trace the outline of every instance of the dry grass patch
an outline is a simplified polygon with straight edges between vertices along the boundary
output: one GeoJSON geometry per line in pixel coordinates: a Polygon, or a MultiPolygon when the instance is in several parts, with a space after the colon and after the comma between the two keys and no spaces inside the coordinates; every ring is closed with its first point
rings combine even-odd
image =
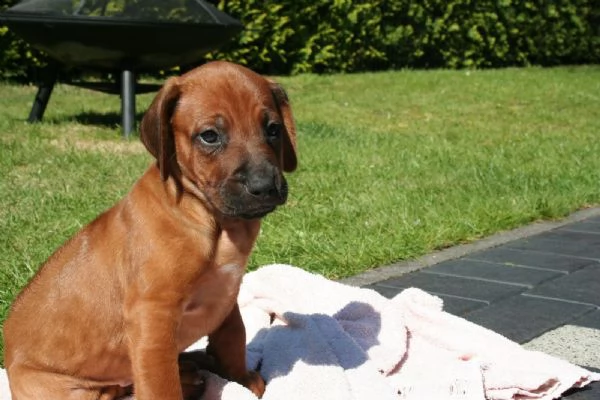
{"type": "Polygon", "coordinates": [[[107,141],[88,139],[76,137],[59,137],[49,141],[50,145],[59,150],[64,151],[77,150],[95,152],[100,153],[119,154],[125,155],[130,154],[144,154],[147,152],[142,143],[138,140],[107,141]]]}

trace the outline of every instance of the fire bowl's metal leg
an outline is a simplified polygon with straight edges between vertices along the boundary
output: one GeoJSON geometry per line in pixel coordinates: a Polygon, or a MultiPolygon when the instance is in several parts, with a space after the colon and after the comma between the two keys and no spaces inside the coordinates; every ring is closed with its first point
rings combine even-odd
{"type": "Polygon", "coordinates": [[[56,76],[53,76],[52,78],[44,80],[39,84],[37,93],[34,100],[28,119],[28,123],[33,123],[41,121],[43,117],[45,111],[52,92],[56,81],[56,76]]]}
{"type": "Polygon", "coordinates": [[[130,134],[135,128],[135,117],[136,113],[135,108],[135,88],[136,80],[134,72],[130,70],[123,70],[121,78],[121,107],[122,121],[123,137],[128,138],[130,134]]]}

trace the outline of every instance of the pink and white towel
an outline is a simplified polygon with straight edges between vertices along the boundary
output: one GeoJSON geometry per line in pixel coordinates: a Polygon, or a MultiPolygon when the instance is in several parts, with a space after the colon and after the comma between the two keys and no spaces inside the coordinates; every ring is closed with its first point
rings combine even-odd
{"type": "MultiPolygon", "coordinates": [[[[387,299],[374,291],[344,285],[288,265],[270,265],[245,275],[238,300],[247,330],[249,369],[259,369],[267,384],[264,400],[305,400],[318,398],[332,400],[413,400],[556,399],[568,389],[582,387],[593,381],[600,380],[600,375],[546,354],[526,350],[519,345],[491,331],[443,311],[441,300],[415,288],[405,290],[392,299],[387,299]]],[[[203,400],[256,400],[255,395],[239,385],[206,372],[207,387],[203,400]]],[[[0,375],[0,399],[8,390],[4,376],[0,375]]],[[[201,341],[192,348],[201,348],[205,343],[201,341]]]]}

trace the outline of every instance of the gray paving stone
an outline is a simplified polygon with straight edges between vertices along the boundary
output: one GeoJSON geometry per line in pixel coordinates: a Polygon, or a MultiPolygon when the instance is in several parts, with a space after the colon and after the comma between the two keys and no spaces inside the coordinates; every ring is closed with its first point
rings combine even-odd
{"type": "Polygon", "coordinates": [[[524,296],[514,296],[486,307],[474,311],[465,315],[466,319],[499,333],[516,342],[523,343],[541,335],[545,332],[560,326],[595,309],[591,306],[547,299],[524,296]]]}
{"type": "Polygon", "coordinates": [[[468,313],[487,306],[488,304],[487,302],[461,298],[452,296],[442,295],[438,296],[443,300],[444,304],[443,309],[447,312],[457,316],[463,317],[468,313]]]}
{"type": "MultiPolygon", "coordinates": [[[[443,310],[445,311],[458,316],[462,316],[467,313],[483,307],[487,306],[488,302],[443,295],[435,294],[443,300],[444,304],[443,310]]],[[[387,287],[374,284],[363,286],[363,287],[375,290],[379,293],[388,298],[392,298],[405,289],[387,287]]]]}
{"type": "Polygon", "coordinates": [[[600,308],[600,266],[592,265],[551,281],[545,282],[526,292],[525,294],[560,299],[594,305],[600,308]]]}
{"type": "Polygon", "coordinates": [[[566,272],[570,272],[585,267],[585,266],[597,263],[597,261],[577,257],[543,253],[512,248],[507,245],[486,250],[468,255],[466,259],[481,260],[506,264],[527,266],[551,270],[566,272]]]}
{"type": "Polygon", "coordinates": [[[570,224],[563,227],[557,229],[557,231],[568,231],[583,232],[600,234],[600,220],[596,221],[585,220],[585,221],[570,224]]]}
{"type": "Polygon", "coordinates": [[[555,271],[539,269],[508,264],[503,264],[476,260],[462,259],[458,259],[440,263],[436,266],[424,269],[422,272],[464,277],[472,277],[500,283],[519,284],[530,287],[540,283],[563,275],[562,273],[555,271]]]}
{"type": "Polygon", "coordinates": [[[555,231],[540,234],[530,238],[523,239],[508,243],[507,247],[525,250],[535,250],[555,254],[570,255],[600,260],[600,235],[591,233],[553,230],[555,231]]]}
{"type": "Polygon", "coordinates": [[[403,288],[393,287],[383,286],[376,284],[373,284],[364,286],[361,287],[371,289],[376,291],[380,294],[387,298],[392,298],[405,289],[403,288]]]}
{"type": "Polygon", "coordinates": [[[600,310],[596,310],[586,314],[569,323],[572,325],[596,329],[600,330],[600,310]]]}
{"type": "Polygon", "coordinates": [[[430,274],[419,271],[395,278],[387,279],[376,284],[377,287],[400,288],[416,287],[436,295],[446,295],[471,300],[481,301],[489,303],[525,291],[526,287],[516,285],[491,282],[467,278],[430,274]]]}
{"type": "Polygon", "coordinates": [[[567,400],[596,400],[600,399],[600,382],[594,382],[582,389],[577,389],[569,391],[560,399],[567,400]]]}
{"type": "Polygon", "coordinates": [[[569,241],[573,242],[577,244],[584,244],[600,245],[600,234],[592,232],[579,231],[568,229],[571,225],[566,225],[568,226],[562,227],[565,229],[557,229],[536,235],[538,237],[543,239],[563,241],[569,241]]]}

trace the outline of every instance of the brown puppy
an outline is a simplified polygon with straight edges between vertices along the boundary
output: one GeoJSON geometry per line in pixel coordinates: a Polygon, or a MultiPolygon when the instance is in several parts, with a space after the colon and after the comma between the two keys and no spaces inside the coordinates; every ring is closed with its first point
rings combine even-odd
{"type": "MultiPolygon", "coordinates": [[[[292,171],[296,168],[295,129],[287,96],[280,86],[240,66],[223,62],[214,62],[167,81],[152,103],[141,124],[141,140],[157,160],[133,187],[127,196],[84,228],[52,255],[16,300],[4,325],[5,359],[13,400],[66,399],[111,399],[124,393],[131,384],[138,399],[181,400],[183,396],[178,361],[179,353],[202,336],[209,336],[208,350],[219,373],[244,385],[260,397],[264,390],[264,382],[258,374],[245,369],[245,334],[236,299],[247,261],[259,231],[260,219],[286,201],[288,187],[281,171],[292,171]]],[[[183,386],[190,387],[189,376],[183,386]]]]}

